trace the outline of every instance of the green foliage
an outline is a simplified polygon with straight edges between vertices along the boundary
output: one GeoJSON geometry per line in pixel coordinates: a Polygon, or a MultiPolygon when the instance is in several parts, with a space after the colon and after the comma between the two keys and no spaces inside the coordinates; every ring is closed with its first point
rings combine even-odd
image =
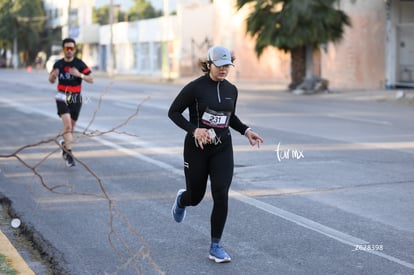
{"type": "Polygon", "coordinates": [[[237,7],[240,9],[245,6],[251,7],[251,12],[246,21],[247,33],[257,39],[255,50],[259,57],[264,49],[269,46],[273,46],[286,51],[290,51],[296,48],[308,45],[312,45],[316,46],[323,43],[339,41],[343,36],[345,25],[352,26],[349,18],[343,11],[333,8],[336,0],[237,0],[237,7]]]}
{"type": "Polygon", "coordinates": [[[0,38],[3,43],[10,44],[10,43],[14,36],[13,33],[14,27],[16,20],[14,13],[13,7],[11,1],[5,0],[0,0],[0,38]]]}
{"type": "Polygon", "coordinates": [[[15,275],[18,273],[12,268],[11,268],[7,261],[7,260],[4,255],[0,254],[0,274],[5,275],[15,275]]]}
{"type": "Polygon", "coordinates": [[[132,21],[146,19],[154,18],[162,16],[162,11],[158,11],[153,7],[151,3],[146,0],[134,0],[134,4],[130,9],[128,13],[129,22],[130,21],[132,21]]]}
{"type": "Polygon", "coordinates": [[[10,49],[13,43],[13,39],[17,36],[19,48],[19,51],[32,51],[39,50],[41,41],[41,34],[43,30],[46,19],[42,0],[16,0],[12,1],[8,0],[0,0],[0,43],[5,47],[9,47],[10,49]]]}
{"type": "MultiPolygon", "coordinates": [[[[105,25],[110,24],[109,15],[109,9],[110,5],[105,5],[101,7],[97,9],[98,8],[93,8],[93,11],[92,18],[93,23],[97,23],[101,25],[105,25]]],[[[114,13],[114,22],[121,22],[126,21],[127,17],[126,13],[120,10],[116,10],[114,13]]]]}
{"type": "Polygon", "coordinates": [[[95,23],[102,25],[110,24],[109,23],[109,5],[104,5],[103,7],[97,8],[94,7],[92,13],[92,22],[95,23]]]}
{"type": "MultiPolygon", "coordinates": [[[[162,11],[157,11],[152,5],[149,1],[143,0],[134,0],[134,4],[127,13],[120,11],[115,11],[114,18],[114,22],[133,21],[154,18],[159,17],[163,15],[162,11]]],[[[94,8],[93,11],[93,22],[101,25],[105,25],[110,23],[109,16],[109,11],[110,5],[104,5],[98,9],[94,8]]]]}

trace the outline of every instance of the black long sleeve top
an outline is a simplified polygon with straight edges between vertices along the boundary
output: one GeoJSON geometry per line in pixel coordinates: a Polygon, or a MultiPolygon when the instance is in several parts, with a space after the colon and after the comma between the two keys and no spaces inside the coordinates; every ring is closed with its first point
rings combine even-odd
{"type": "Polygon", "coordinates": [[[207,74],[194,80],[186,85],[180,92],[172,103],[168,112],[169,118],[177,125],[192,135],[196,128],[214,128],[215,132],[219,135],[228,130],[229,126],[243,135],[248,128],[235,114],[238,91],[235,85],[226,80],[220,81],[214,81],[207,74]],[[189,119],[184,117],[183,112],[188,108],[189,110],[189,119]]]}

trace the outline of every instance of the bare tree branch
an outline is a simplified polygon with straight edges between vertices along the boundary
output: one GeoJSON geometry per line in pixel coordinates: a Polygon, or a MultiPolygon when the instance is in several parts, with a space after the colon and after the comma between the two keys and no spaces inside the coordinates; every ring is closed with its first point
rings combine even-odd
{"type": "MultiPolygon", "coordinates": [[[[51,186],[39,170],[42,165],[53,155],[62,150],[66,150],[58,143],[65,133],[57,135],[35,143],[22,146],[18,148],[10,154],[0,154],[0,159],[15,159],[34,174],[39,180],[42,186],[52,193],[68,195],[78,195],[96,197],[105,199],[108,205],[109,225],[108,240],[115,253],[123,263],[122,265],[117,267],[115,274],[127,268],[131,268],[135,270],[137,274],[143,274],[143,270],[144,265],[148,265],[158,274],[165,274],[153,259],[151,255],[151,249],[138,229],[133,227],[126,216],[118,209],[113,200],[106,190],[104,182],[94,170],[84,161],[76,157],[73,158],[97,181],[100,190],[100,194],[77,192],[70,191],[70,192],[61,191],[60,189],[70,187],[66,184],[51,186]],[[54,142],[59,148],[53,150],[49,152],[38,161],[32,165],[21,156],[26,150],[40,147],[54,142]],[[128,231],[137,239],[140,244],[139,249],[133,248],[115,228],[115,221],[119,222],[128,229],[128,231]]],[[[80,138],[91,138],[112,133],[137,137],[138,135],[119,130],[125,126],[133,119],[137,116],[143,103],[149,99],[148,97],[139,103],[133,113],[120,123],[108,130],[104,131],[97,130],[89,131],[101,109],[103,98],[109,91],[109,87],[107,87],[99,99],[98,105],[91,118],[86,128],[81,132],[75,132],[80,134],[80,138]]]]}

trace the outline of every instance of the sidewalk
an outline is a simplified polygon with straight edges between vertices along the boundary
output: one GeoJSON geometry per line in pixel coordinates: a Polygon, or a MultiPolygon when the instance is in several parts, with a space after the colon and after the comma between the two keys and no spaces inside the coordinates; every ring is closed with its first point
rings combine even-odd
{"type": "Polygon", "coordinates": [[[328,93],[328,95],[333,95],[334,97],[357,101],[392,101],[408,103],[414,103],[414,89],[406,88],[397,88],[399,89],[387,90],[380,90],[350,91],[344,91],[338,92],[328,93]]]}
{"type": "MultiPolygon", "coordinates": [[[[414,88],[398,88],[389,90],[385,89],[363,90],[344,90],[340,91],[335,89],[327,93],[319,93],[308,95],[296,95],[299,96],[307,96],[322,95],[333,96],[345,99],[363,101],[398,101],[414,103],[414,88]]],[[[133,81],[145,83],[164,84],[176,85],[182,87],[188,83],[201,75],[201,73],[197,75],[172,79],[166,79],[159,76],[142,76],[127,74],[115,74],[111,77],[107,72],[99,71],[94,71],[93,73],[96,78],[109,78],[115,81],[133,81]]],[[[281,91],[287,91],[288,83],[272,81],[262,81],[240,80],[232,78],[231,76],[227,79],[231,82],[240,90],[281,91]]]]}
{"type": "MultiPolygon", "coordinates": [[[[336,89],[326,93],[319,93],[307,95],[294,95],[292,91],[292,96],[323,96],[340,98],[348,100],[365,101],[395,101],[414,104],[414,88],[398,88],[389,90],[385,89],[365,90],[336,90],[336,89]]],[[[236,85],[239,90],[258,91],[287,91],[288,83],[285,83],[273,81],[255,81],[245,80],[229,79],[229,81],[236,85]]],[[[135,81],[145,83],[151,83],[176,85],[182,87],[191,81],[197,78],[198,76],[192,76],[173,79],[163,79],[160,77],[147,77],[132,75],[117,75],[110,77],[114,81],[118,80],[127,81],[135,81]]],[[[98,78],[109,78],[108,74],[105,72],[94,72],[94,75],[98,78]]]]}

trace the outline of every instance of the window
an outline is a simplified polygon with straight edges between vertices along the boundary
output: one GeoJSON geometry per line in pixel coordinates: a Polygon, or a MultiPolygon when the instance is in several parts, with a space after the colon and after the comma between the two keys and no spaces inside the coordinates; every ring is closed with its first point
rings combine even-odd
{"type": "Polygon", "coordinates": [[[144,43],[140,43],[139,48],[138,54],[139,56],[139,70],[142,71],[149,71],[150,69],[150,50],[149,43],[147,42],[142,42],[144,43]]]}
{"type": "Polygon", "coordinates": [[[134,43],[133,46],[133,68],[135,69],[139,69],[139,45],[136,43],[134,43]]]}
{"type": "Polygon", "coordinates": [[[160,71],[162,68],[162,47],[161,42],[155,42],[153,45],[153,70],[156,71],[160,71]]]}

